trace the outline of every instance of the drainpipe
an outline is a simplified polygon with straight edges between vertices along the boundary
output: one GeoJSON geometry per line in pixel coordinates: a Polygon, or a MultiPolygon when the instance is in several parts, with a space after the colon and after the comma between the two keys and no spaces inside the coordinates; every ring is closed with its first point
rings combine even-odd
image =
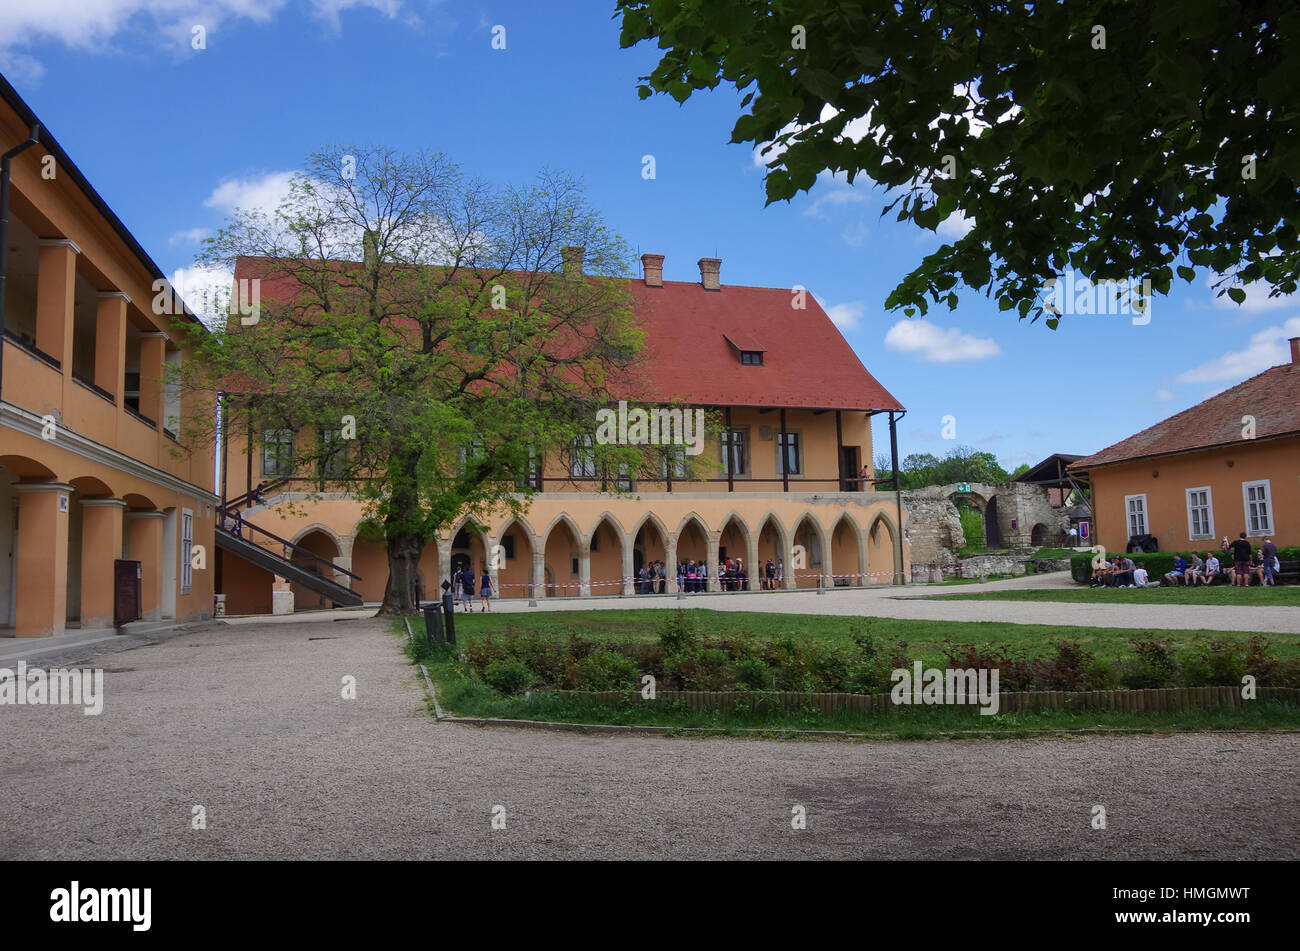
{"type": "Polygon", "coordinates": [[[3,340],[5,328],[5,281],[7,270],[7,239],[11,170],[11,160],[37,143],[41,128],[39,124],[35,124],[30,128],[29,139],[0,156],[0,387],[2,387],[3,371],[3,340]]]}

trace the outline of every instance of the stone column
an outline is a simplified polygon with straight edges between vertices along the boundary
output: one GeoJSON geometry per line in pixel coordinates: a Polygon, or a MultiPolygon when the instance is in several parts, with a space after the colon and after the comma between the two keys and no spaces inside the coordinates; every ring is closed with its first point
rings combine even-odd
{"type": "Polygon", "coordinates": [[[622,538],[622,568],[621,572],[623,577],[622,592],[623,596],[630,596],[636,593],[635,582],[632,577],[634,573],[634,551],[635,537],[626,535],[622,538]]]}
{"type": "Polygon", "coordinates": [[[718,564],[720,556],[720,542],[721,532],[709,532],[706,541],[706,561],[708,573],[706,580],[706,592],[717,592],[721,590],[720,580],[718,574],[719,569],[718,564]]]}
{"type": "Polygon", "coordinates": [[[161,615],[162,593],[162,573],[164,512],[156,511],[126,512],[128,531],[127,542],[130,560],[141,562],[141,614],[143,620],[158,620],[161,615]]]}
{"type": "Polygon", "coordinates": [[[746,586],[745,590],[762,590],[762,567],[759,557],[758,532],[749,532],[746,538],[746,553],[745,560],[746,586]]]}
{"type": "Polygon", "coordinates": [[[678,538],[675,533],[669,533],[665,539],[665,565],[666,583],[665,592],[671,594],[678,594],[677,567],[677,544],[678,538]]]}
{"type": "Polygon", "coordinates": [[[67,575],[69,498],[75,487],[62,483],[18,484],[14,487],[19,492],[19,524],[15,589],[11,596],[16,598],[15,635],[21,637],[49,636],[64,633],[67,609],[67,575]]]}
{"type": "Polygon", "coordinates": [[[532,568],[531,577],[532,589],[529,594],[530,600],[546,597],[545,578],[545,555],[542,547],[542,540],[536,536],[531,539],[532,553],[532,568]]]}
{"type": "Polygon", "coordinates": [[[782,589],[797,589],[793,563],[794,557],[794,537],[792,532],[781,540],[783,571],[782,589]]]}
{"type": "Polygon", "coordinates": [[[833,532],[828,534],[821,542],[822,552],[822,560],[820,568],[823,588],[833,588],[835,583],[834,577],[833,554],[832,550],[833,544],[833,532]]]}
{"type": "Polygon", "coordinates": [[[79,500],[83,510],[81,553],[81,612],[83,629],[106,628],[113,626],[115,590],[114,562],[122,557],[123,517],[126,503],[120,499],[104,498],[79,500]]]}
{"type": "MultiPolygon", "coordinates": [[[[498,537],[491,536],[484,536],[486,563],[494,596],[500,593],[498,577],[500,568],[494,555],[497,546],[500,542],[498,537]]],[[[504,559],[504,553],[500,556],[504,559]]],[[[476,583],[476,589],[480,586],[476,583]]]]}
{"type": "MultiPolygon", "coordinates": [[[[339,537],[339,554],[333,561],[336,567],[352,571],[352,555],[354,536],[349,535],[339,537]]],[[[339,571],[334,571],[333,580],[341,586],[351,589],[353,579],[339,571]]]]}
{"type": "Polygon", "coordinates": [[[273,575],[272,608],[272,615],[284,615],[293,614],[295,609],[295,597],[289,582],[284,578],[278,575],[273,575]]]}
{"type": "MultiPolygon", "coordinates": [[[[452,537],[437,536],[436,541],[438,556],[438,576],[430,580],[427,586],[429,587],[428,598],[441,602],[443,591],[441,586],[443,581],[449,579],[451,570],[452,546],[452,537]]],[[[454,585],[451,593],[455,594],[454,585]]]]}
{"type": "Polygon", "coordinates": [[[591,595],[590,551],[589,544],[580,542],[579,555],[579,595],[584,597],[591,595]]]}

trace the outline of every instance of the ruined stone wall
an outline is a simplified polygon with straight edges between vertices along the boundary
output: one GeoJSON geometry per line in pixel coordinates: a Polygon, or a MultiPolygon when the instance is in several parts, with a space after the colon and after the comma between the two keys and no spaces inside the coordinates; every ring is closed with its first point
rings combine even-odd
{"type": "MultiPolygon", "coordinates": [[[[906,491],[902,494],[906,516],[904,532],[911,549],[912,562],[918,564],[956,565],[956,550],[965,545],[958,510],[951,498],[956,492],[956,484],[906,491]]],[[[987,516],[988,501],[996,498],[997,520],[1002,546],[1006,548],[1030,548],[1032,544],[1032,529],[1037,524],[1045,525],[1049,538],[1068,530],[1068,507],[1053,508],[1050,503],[1049,490],[1045,487],[1009,482],[997,484],[971,483],[969,498],[987,516]]]]}

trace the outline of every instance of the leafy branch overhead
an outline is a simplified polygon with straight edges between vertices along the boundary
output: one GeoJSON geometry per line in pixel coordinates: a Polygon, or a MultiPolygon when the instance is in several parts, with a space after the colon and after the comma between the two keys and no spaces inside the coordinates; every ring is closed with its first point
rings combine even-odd
{"type": "Polygon", "coordinates": [[[619,0],[623,47],[653,39],[663,55],[639,89],[641,97],[664,92],[679,101],[726,81],[745,93],[731,141],[763,147],[768,202],[790,199],[828,172],[855,182],[862,176],[887,190],[888,210],[932,232],[951,215],[963,216],[970,231],[926,256],[889,294],[886,306],[925,313],[930,302],[957,306],[956,283],[982,291],[1022,317],[1057,319],[1040,299],[1045,282],[1073,268],[1092,282],[1150,279],[1153,291],[1166,295],[1176,277],[1191,283],[1199,268],[1210,272],[1219,294],[1243,302],[1242,284],[1262,282],[1273,295],[1294,293],[1300,268],[1300,134],[1300,7],[1288,2],[1070,0],[1066,3],[791,0],[619,0]]]}

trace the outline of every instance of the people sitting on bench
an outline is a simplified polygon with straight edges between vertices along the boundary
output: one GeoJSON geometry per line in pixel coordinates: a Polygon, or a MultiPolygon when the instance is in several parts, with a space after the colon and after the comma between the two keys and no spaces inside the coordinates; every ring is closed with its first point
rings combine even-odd
{"type": "Polygon", "coordinates": [[[1200,577],[1200,583],[1208,586],[1214,583],[1220,574],[1222,569],[1221,564],[1215,555],[1211,552],[1206,552],[1204,567],[1200,577]]]}
{"type": "Polygon", "coordinates": [[[1175,555],[1172,570],[1164,575],[1165,582],[1170,585],[1176,585],[1183,584],[1188,567],[1186,562],[1181,555],[1175,555]]]}

